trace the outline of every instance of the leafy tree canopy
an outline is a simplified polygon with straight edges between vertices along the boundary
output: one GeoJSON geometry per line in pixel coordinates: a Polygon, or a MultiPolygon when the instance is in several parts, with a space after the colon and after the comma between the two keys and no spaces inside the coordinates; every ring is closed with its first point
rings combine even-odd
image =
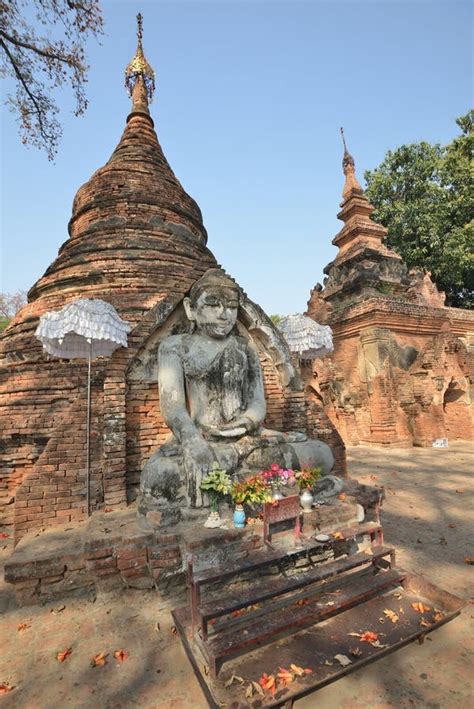
{"type": "Polygon", "coordinates": [[[474,193],[472,189],[472,167],[474,110],[456,120],[461,132],[449,145],[430,144],[424,141],[388,151],[382,163],[375,170],[365,172],[368,198],[375,208],[373,218],[388,228],[386,244],[400,254],[408,265],[430,271],[438,287],[446,292],[447,304],[455,307],[474,308],[474,193]]]}
{"type": "Polygon", "coordinates": [[[87,107],[84,85],[87,80],[87,66],[85,54],[85,44],[90,35],[97,37],[102,34],[103,20],[98,0],[0,0],[0,77],[12,79],[15,87],[14,92],[6,96],[6,103],[17,116],[22,142],[45,150],[50,160],[54,158],[63,131],[57,117],[59,110],[54,97],[55,90],[67,84],[71,86],[76,101],[75,114],[80,116],[87,107]]]}

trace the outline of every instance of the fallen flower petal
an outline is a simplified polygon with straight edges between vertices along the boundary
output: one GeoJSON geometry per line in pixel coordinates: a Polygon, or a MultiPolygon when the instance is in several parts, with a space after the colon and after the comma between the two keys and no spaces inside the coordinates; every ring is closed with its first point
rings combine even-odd
{"type": "Polygon", "coordinates": [[[19,632],[21,632],[31,627],[31,623],[29,622],[23,622],[18,625],[17,630],[19,632]]]}
{"type": "Polygon", "coordinates": [[[129,653],[122,649],[114,651],[114,657],[121,663],[126,659],[129,657],[129,653]]]}
{"type": "Polygon", "coordinates": [[[15,689],[15,686],[12,686],[7,683],[0,683],[0,694],[5,694],[10,692],[15,689]]]}
{"type": "Polygon", "coordinates": [[[414,610],[419,612],[422,613],[426,612],[430,610],[430,607],[429,607],[425,605],[421,602],[416,602],[411,604],[411,606],[414,610]]]}
{"type": "Polygon", "coordinates": [[[91,660],[91,666],[96,667],[100,666],[104,666],[106,663],[106,659],[108,655],[108,653],[101,652],[94,656],[91,660]]]}
{"type": "Polygon", "coordinates": [[[366,631],[360,635],[360,640],[364,642],[368,642],[370,643],[374,642],[378,640],[378,634],[374,632],[370,631],[366,631]]]}
{"type": "Polygon", "coordinates": [[[72,652],[72,648],[67,648],[66,650],[58,652],[56,655],[56,659],[60,662],[62,663],[63,662],[70,656],[72,652]]]}

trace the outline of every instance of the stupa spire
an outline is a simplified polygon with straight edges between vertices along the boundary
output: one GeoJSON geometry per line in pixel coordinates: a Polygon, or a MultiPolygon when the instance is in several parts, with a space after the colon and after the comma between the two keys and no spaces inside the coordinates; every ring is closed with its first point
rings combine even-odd
{"type": "Polygon", "coordinates": [[[125,86],[132,100],[132,114],[137,113],[144,113],[149,115],[149,111],[148,104],[152,101],[155,88],[155,72],[145,57],[142,44],[143,32],[143,19],[141,13],[137,13],[137,48],[134,56],[127,66],[125,72],[125,86]]]}
{"type": "Polygon", "coordinates": [[[345,177],[345,182],[342,195],[344,200],[348,199],[352,191],[354,190],[360,193],[363,191],[360,184],[357,179],[355,173],[355,163],[354,159],[347,149],[343,128],[341,126],[340,130],[344,148],[344,152],[342,164],[345,177]]]}

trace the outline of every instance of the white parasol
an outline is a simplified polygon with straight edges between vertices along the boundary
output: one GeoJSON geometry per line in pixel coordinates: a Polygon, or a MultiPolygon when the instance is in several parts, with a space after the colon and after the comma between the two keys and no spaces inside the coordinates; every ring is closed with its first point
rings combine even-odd
{"type": "Polygon", "coordinates": [[[328,326],[320,325],[307,316],[300,314],[294,314],[281,318],[277,326],[284,336],[291,353],[298,355],[301,359],[312,360],[327,355],[333,351],[332,329],[328,326]]]}
{"type": "Polygon", "coordinates": [[[50,311],[42,315],[35,333],[47,352],[55,357],[66,359],[88,359],[87,410],[86,481],[87,515],[90,511],[89,497],[90,491],[90,428],[91,406],[91,360],[99,356],[109,357],[120,346],[127,347],[127,334],[131,328],[127,322],[121,319],[113,306],[105,301],[97,299],[79,299],[68,304],[58,311],[50,311]]]}

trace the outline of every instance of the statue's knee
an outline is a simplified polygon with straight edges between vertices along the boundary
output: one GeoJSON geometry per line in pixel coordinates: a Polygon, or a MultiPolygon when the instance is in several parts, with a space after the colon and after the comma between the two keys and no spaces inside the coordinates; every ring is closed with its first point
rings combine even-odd
{"type": "Polygon", "coordinates": [[[332,469],[334,465],[334,456],[330,447],[325,442],[310,439],[304,442],[293,443],[292,446],[299,461],[299,467],[320,467],[323,475],[328,474],[332,469]]]}
{"type": "Polygon", "coordinates": [[[182,488],[183,484],[180,473],[180,466],[177,461],[170,458],[164,458],[158,454],[153,454],[144,467],[141,475],[140,488],[142,493],[167,502],[177,502],[182,496],[182,488]]]}

